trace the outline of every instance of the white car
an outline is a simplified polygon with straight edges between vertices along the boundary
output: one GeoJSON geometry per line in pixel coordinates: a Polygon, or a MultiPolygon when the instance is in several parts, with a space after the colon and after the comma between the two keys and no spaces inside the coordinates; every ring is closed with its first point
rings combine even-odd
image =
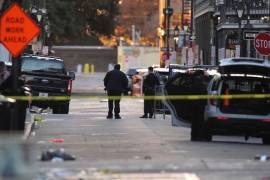
{"type": "Polygon", "coordinates": [[[208,95],[213,95],[213,97],[219,95],[234,95],[231,99],[227,98],[221,99],[211,98],[209,99],[205,108],[205,114],[204,116],[206,128],[206,134],[210,140],[213,134],[225,134],[242,135],[248,138],[249,136],[262,137],[263,144],[270,144],[270,101],[269,96],[266,98],[260,98],[258,94],[265,95],[270,93],[270,65],[268,60],[245,58],[232,58],[230,59],[225,59],[220,62],[219,69],[219,74],[214,76],[214,77],[210,82],[208,88],[208,95]]]}

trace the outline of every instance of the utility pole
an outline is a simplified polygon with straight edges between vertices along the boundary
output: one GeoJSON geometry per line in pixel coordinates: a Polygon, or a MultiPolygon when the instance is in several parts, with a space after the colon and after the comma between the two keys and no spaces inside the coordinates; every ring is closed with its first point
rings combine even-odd
{"type": "MultiPolygon", "coordinates": [[[[165,16],[165,24],[166,32],[165,30],[166,34],[165,33],[166,40],[166,55],[167,55],[166,59],[168,60],[170,57],[170,18],[173,13],[173,8],[170,7],[170,0],[165,0],[165,8],[163,9],[163,13],[165,16]]],[[[161,67],[165,67],[165,62],[162,62],[161,65],[161,67]]]]}
{"type": "MultiPolygon", "coordinates": [[[[166,15],[166,39],[167,55],[167,59],[171,58],[170,57],[169,52],[170,54],[170,49],[169,45],[170,46],[169,42],[170,32],[170,16],[168,12],[166,15]]],[[[166,0],[166,8],[169,9],[170,5],[170,0],[166,0]]]]}

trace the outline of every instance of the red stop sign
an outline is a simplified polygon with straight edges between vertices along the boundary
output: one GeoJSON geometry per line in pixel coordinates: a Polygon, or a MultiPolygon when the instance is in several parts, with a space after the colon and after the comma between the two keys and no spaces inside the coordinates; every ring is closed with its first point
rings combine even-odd
{"type": "Polygon", "coordinates": [[[254,44],[255,48],[257,51],[259,53],[266,56],[270,54],[270,34],[266,33],[259,33],[256,37],[254,41],[254,44]]]}

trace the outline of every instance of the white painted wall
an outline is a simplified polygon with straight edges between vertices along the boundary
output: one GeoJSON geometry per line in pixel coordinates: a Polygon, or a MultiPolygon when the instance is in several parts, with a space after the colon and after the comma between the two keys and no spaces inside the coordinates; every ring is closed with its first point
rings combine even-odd
{"type": "Polygon", "coordinates": [[[153,65],[154,64],[159,64],[160,62],[160,55],[159,48],[157,47],[147,47],[129,46],[119,46],[118,49],[118,62],[121,66],[121,70],[125,72],[126,72],[128,68],[132,68],[136,67],[141,68],[146,68],[153,65]]]}

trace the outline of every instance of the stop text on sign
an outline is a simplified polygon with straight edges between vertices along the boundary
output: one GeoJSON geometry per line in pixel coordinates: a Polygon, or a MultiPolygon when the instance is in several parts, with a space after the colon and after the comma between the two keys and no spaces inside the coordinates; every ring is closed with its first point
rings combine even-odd
{"type": "Polygon", "coordinates": [[[255,37],[254,44],[255,48],[257,51],[259,53],[266,56],[270,54],[270,34],[265,32],[264,33],[260,33],[255,37]]]}
{"type": "Polygon", "coordinates": [[[258,48],[270,48],[270,40],[264,40],[258,39],[255,41],[256,45],[254,45],[258,48]]]}

